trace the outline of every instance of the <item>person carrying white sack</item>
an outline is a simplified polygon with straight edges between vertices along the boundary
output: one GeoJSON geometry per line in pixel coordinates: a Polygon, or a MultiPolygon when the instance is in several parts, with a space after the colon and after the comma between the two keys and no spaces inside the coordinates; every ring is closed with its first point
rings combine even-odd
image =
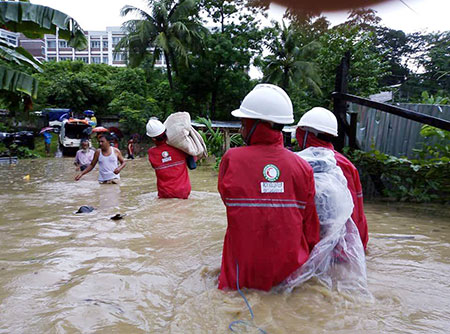
{"type": "Polygon", "coordinates": [[[207,150],[205,142],[199,133],[192,127],[190,114],[186,112],[179,112],[169,115],[169,116],[164,123],[166,129],[167,143],[168,144],[184,152],[193,158],[200,159],[207,156],[207,150]]]}

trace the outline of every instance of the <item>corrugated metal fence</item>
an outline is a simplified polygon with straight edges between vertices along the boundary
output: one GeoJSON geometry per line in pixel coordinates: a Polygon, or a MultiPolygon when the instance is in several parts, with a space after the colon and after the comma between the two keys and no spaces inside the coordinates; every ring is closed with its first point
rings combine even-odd
{"type": "MultiPolygon", "coordinates": [[[[425,139],[420,136],[420,131],[423,124],[384,112],[355,104],[349,102],[349,112],[358,112],[357,138],[362,150],[368,151],[374,148],[384,153],[398,157],[405,156],[413,159],[414,155],[413,149],[418,147],[419,143],[423,142],[432,143],[432,139],[425,139]]],[[[410,110],[448,120],[450,120],[450,105],[444,105],[408,104],[396,104],[399,106],[410,110]]]]}

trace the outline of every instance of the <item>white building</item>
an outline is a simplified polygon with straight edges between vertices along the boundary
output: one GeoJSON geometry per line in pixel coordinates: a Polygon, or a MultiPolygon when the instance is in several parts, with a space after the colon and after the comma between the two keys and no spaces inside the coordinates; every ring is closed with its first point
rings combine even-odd
{"type": "MultiPolygon", "coordinates": [[[[7,41],[16,47],[21,46],[31,53],[35,58],[41,61],[53,61],[78,60],[90,64],[94,63],[98,64],[103,63],[113,66],[122,67],[126,66],[126,55],[125,50],[122,52],[114,52],[116,46],[121,39],[125,36],[125,32],[119,27],[107,27],[105,31],[86,31],[87,45],[87,49],[81,51],[73,49],[67,45],[67,41],[59,38],[57,29],[56,35],[45,35],[44,39],[29,39],[19,33],[11,32],[0,28],[0,39],[7,41]]],[[[157,67],[165,67],[165,63],[163,57],[154,65],[157,67]]]]}
{"type": "Polygon", "coordinates": [[[126,66],[124,53],[114,53],[115,46],[125,34],[120,27],[107,27],[106,31],[86,31],[86,37],[88,41],[86,50],[79,51],[72,48],[67,45],[67,41],[63,39],[59,39],[58,32],[54,35],[45,35],[45,61],[79,60],[89,64],[94,63],[98,64],[103,63],[114,66],[126,66]]]}
{"type": "Polygon", "coordinates": [[[19,45],[19,39],[20,33],[16,33],[8,31],[9,30],[0,29],[0,40],[1,40],[10,44],[14,46],[14,47],[18,47],[19,45]]]}

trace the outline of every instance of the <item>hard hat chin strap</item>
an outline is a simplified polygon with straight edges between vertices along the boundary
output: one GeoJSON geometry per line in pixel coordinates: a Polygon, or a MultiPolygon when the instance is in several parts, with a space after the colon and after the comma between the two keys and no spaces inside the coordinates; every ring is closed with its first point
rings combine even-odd
{"type": "Polygon", "coordinates": [[[250,141],[253,134],[257,126],[260,122],[259,118],[258,120],[255,121],[252,127],[245,138],[244,137],[244,142],[248,145],[250,145],[250,141]]]}
{"type": "Polygon", "coordinates": [[[305,134],[303,138],[302,149],[303,151],[306,148],[307,140],[309,133],[309,131],[307,130],[305,130],[305,134]]]}

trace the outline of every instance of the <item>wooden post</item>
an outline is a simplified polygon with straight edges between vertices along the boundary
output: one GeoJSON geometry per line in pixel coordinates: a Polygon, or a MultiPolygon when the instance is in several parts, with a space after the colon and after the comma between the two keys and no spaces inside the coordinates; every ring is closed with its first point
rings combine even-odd
{"type": "MultiPolygon", "coordinates": [[[[345,144],[345,136],[348,125],[345,118],[346,117],[347,105],[346,101],[338,98],[333,98],[334,104],[333,112],[338,120],[338,132],[339,136],[337,138],[334,142],[336,150],[341,151],[345,144]]],[[[347,51],[342,59],[340,64],[337,70],[336,76],[335,87],[335,92],[342,93],[347,93],[348,83],[348,76],[350,64],[350,53],[351,52],[347,51]]]]}
{"type": "Polygon", "coordinates": [[[226,152],[229,148],[230,150],[231,143],[231,139],[229,129],[225,129],[223,130],[224,134],[224,152],[226,152]]]}
{"type": "Polygon", "coordinates": [[[354,113],[354,112],[350,114],[351,119],[350,120],[350,125],[349,142],[349,146],[353,149],[358,149],[359,147],[357,143],[357,137],[356,139],[357,131],[357,123],[358,113],[354,113]]]}
{"type": "Polygon", "coordinates": [[[343,94],[334,92],[332,95],[334,99],[338,99],[346,101],[369,107],[369,108],[382,111],[421,123],[426,124],[448,131],[450,131],[450,121],[431,116],[417,112],[404,108],[393,105],[372,101],[368,99],[353,95],[349,94],[343,94]]]}

